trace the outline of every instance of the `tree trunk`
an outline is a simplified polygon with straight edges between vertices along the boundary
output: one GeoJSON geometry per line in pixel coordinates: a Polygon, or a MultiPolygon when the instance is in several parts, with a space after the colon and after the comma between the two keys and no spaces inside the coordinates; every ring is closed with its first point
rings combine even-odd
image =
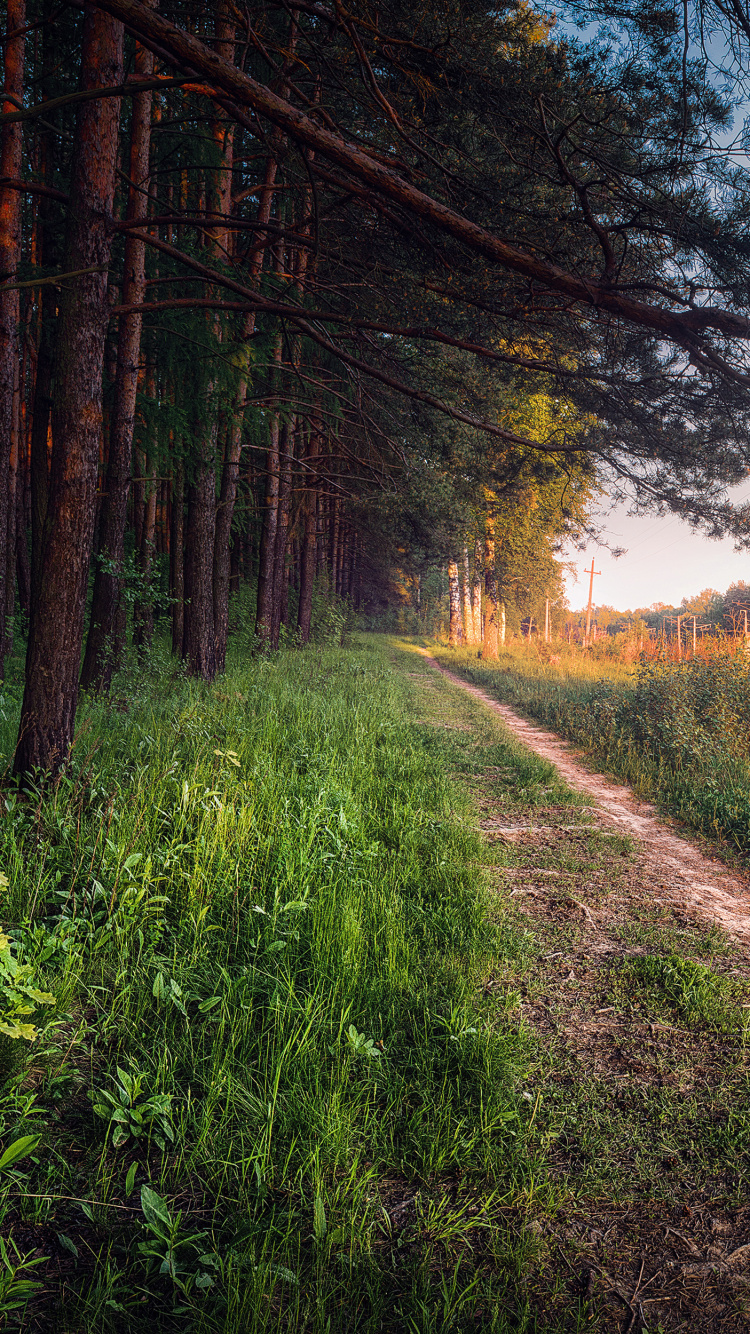
{"type": "Polygon", "coordinates": [[[133,626],[133,641],[137,649],[142,652],[149,647],[153,639],[154,627],[153,600],[150,585],[155,533],[157,492],[156,483],[156,461],[152,457],[147,464],[144,482],[145,493],[138,559],[138,568],[142,581],[142,593],[134,605],[133,626]]]}
{"type": "Polygon", "coordinates": [[[175,468],[171,514],[170,569],[170,596],[172,600],[172,653],[182,656],[184,635],[184,465],[180,459],[175,468]]]}
{"type": "MultiPolygon", "coordinates": [[[[278,411],[274,410],[270,415],[269,430],[269,442],[266,457],[266,475],[264,503],[260,541],[255,634],[257,638],[266,645],[270,643],[272,631],[276,533],[278,518],[279,474],[279,446],[280,424],[278,411]]],[[[282,332],[278,331],[275,339],[272,374],[276,375],[276,367],[281,363],[282,345],[282,332]]]]}
{"type": "Polygon", "coordinates": [[[31,604],[31,585],[30,568],[26,526],[25,521],[23,488],[20,477],[16,497],[16,563],[19,603],[21,610],[28,616],[31,604]]]}
{"type": "Polygon", "coordinates": [[[229,596],[237,595],[240,587],[241,567],[242,545],[239,535],[235,533],[235,535],[230,545],[230,565],[229,588],[229,596]]]}
{"type": "MultiPolygon", "coordinates": [[[[108,467],[99,528],[99,558],[95,574],[90,622],[81,680],[82,687],[107,691],[121,655],[116,644],[117,609],[122,597],[122,567],[131,467],[142,321],[139,311],[120,316],[118,336],[114,399],[110,423],[108,467]]],[[[152,93],[144,92],[133,95],[129,172],[131,184],[128,195],[127,219],[134,221],[147,217],[152,93]]],[[[128,231],[125,240],[122,298],[124,304],[141,304],[146,290],[145,244],[135,231],[128,231]]],[[[135,72],[140,78],[153,75],[154,59],[152,53],[136,45],[135,72]]]]}
{"type": "Polygon", "coordinates": [[[479,646],[482,642],[482,542],[476,538],[474,550],[474,565],[472,577],[471,592],[473,629],[473,642],[479,646]]]}
{"type": "Polygon", "coordinates": [[[31,519],[31,571],[32,605],[38,595],[41,573],[42,548],[49,490],[49,457],[48,444],[50,428],[51,397],[55,339],[54,335],[56,299],[54,288],[47,286],[42,289],[42,316],[33,403],[30,445],[31,519]]]}
{"type": "MultiPolygon", "coordinates": [[[[112,234],[109,220],[112,212],[118,142],[119,98],[106,96],[79,104],[74,144],[65,266],[81,275],[68,280],[60,292],[58,358],[52,418],[54,448],[43,540],[38,598],[33,609],[27,652],[26,681],[14,771],[22,775],[33,769],[55,770],[67,757],[74,733],[87,584],[95,513],[99,447],[102,418],[102,374],[105,334],[108,322],[107,281],[112,234]]],[[[97,9],[84,10],[81,83],[83,89],[118,85],[123,77],[123,25],[97,9]]]]}
{"type": "Polygon", "coordinates": [[[20,392],[19,379],[20,365],[16,360],[16,379],[13,396],[12,412],[11,443],[8,478],[6,558],[7,562],[5,584],[6,613],[4,646],[0,656],[0,665],[4,657],[12,655],[14,639],[14,630],[17,556],[16,547],[16,539],[19,475],[20,411],[20,392]]]}
{"type": "Polygon", "coordinates": [[[216,500],[215,457],[216,438],[214,428],[209,439],[203,446],[194,481],[188,489],[187,521],[185,537],[185,573],[184,654],[191,674],[207,681],[212,681],[216,673],[215,639],[212,577],[215,533],[216,500]]]}
{"type": "MultiPolygon", "coordinates": [[[[8,646],[7,632],[9,603],[8,574],[15,585],[15,496],[11,494],[8,482],[11,459],[18,374],[19,350],[18,332],[20,317],[19,290],[7,290],[6,283],[16,277],[21,254],[21,192],[0,185],[0,277],[3,281],[0,291],[0,679],[8,646]]],[[[3,113],[12,113],[18,109],[23,95],[24,59],[25,0],[7,0],[7,25],[6,30],[3,113]]],[[[19,178],[22,174],[22,122],[7,122],[0,129],[0,178],[19,178]]]]}
{"type": "Polygon", "coordinates": [[[448,563],[449,600],[449,643],[452,648],[460,645],[462,637],[461,630],[461,604],[458,568],[456,561],[452,560],[448,563]]]}
{"type": "Polygon", "coordinates": [[[306,466],[304,474],[303,521],[300,563],[300,583],[297,620],[300,638],[303,644],[309,643],[311,628],[312,604],[316,565],[317,545],[317,514],[318,492],[311,485],[311,469],[317,446],[319,425],[314,419],[307,432],[304,459],[306,466]]]}
{"type": "Polygon", "coordinates": [[[256,636],[266,644],[270,644],[272,635],[276,537],[278,518],[279,472],[279,416],[274,412],[269,427],[269,443],[266,461],[266,481],[263,520],[260,543],[256,623],[256,636]]]}
{"type": "Polygon", "coordinates": [[[288,574],[286,566],[289,531],[292,461],[294,446],[295,423],[294,419],[285,424],[280,434],[279,465],[279,488],[278,511],[275,545],[274,578],[271,643],[274,648],[279,647],[280,628],[284,614],[284,605],[288,592],[288,574]]]}
{"type": "Polygon", "coordinates": [[[497,582],[495,566],[495,522],[493,516],[488,515],[486,523],[486,533],[484,551],[485,583],[485,604],[483,658],[494,659],[498,658],[498,625],[497,582]]]}
{"type": "Polygon", "coordinates": [[[470,567],[468,547],[464,545],[463,552],[463,604],[464,626],[464,643],[469,644],[474,643],[473,624],[473,613],[471,592],[470,567]]]}

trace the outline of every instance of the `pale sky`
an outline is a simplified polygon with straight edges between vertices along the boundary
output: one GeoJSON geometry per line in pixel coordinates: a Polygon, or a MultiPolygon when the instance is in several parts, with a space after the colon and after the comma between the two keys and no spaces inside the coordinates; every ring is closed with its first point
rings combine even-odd
{"type": "Polygon", "coordinates": [[[649,606],[656,601],[678,606],[683,599],[711,586],[723,593],[729,585],[740,580],[750,584],[750,550],[736,553],[732,539],[713,541],[693,532],[678,516],[627,516],[627,506],[619,506],[607,515],[602,525],[605,537],[613,545],[627,548],[627,553],[616,561],[606,549],[592,543],[582,553],[568,547],[563,558],[572,563],[577,575],[568,575],[565,580],[569,605],[576,610],[586,606],[589,578],[584,572],[594,556],[595,570],[602,571],[594,580],[593,603],[612,606],[622,611],[649,606]]]}

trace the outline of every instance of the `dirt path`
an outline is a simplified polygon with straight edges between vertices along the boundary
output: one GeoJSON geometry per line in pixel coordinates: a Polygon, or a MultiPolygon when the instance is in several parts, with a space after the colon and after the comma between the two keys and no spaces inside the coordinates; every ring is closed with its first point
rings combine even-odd
{"type": "Polygon", "coordinates": [[[689,842],[678,836],[656,815],[653,807],[637,799],[629,788],[590,771],[577,762],[574,749],[554,734],[531,724],[513,710],[448,670],[424,650],[420,650],[428,663],[451,681],[500,715],[509,730],[539,756],[551,762],[570,786],[592,798],[605,821],[640,844],[644,867],[652,876],[655,893],[653,903],[689,906],[707,919],[716,922],[727,934],[745,945],[750,945],[750,880],[730,874],[719,863],[711,861],[689,842]]]}

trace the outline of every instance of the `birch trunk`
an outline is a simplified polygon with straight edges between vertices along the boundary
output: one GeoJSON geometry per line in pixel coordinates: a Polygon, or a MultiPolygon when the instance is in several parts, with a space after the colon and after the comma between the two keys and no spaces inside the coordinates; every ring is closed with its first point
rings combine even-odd
{"type": "Polygon", "coordinates": [[[457,561],[451,560],[448,564],[449,606],[449,643],[452,648],[460,645],[462,639],[461,626],[461,605],[459,575],[457,561]]]}

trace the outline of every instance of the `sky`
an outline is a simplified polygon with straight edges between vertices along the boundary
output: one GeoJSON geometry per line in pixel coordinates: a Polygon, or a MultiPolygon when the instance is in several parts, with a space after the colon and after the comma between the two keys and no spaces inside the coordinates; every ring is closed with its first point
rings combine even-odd
{"type": "Polygon", "coordinates": [[[591,542],[582,553],[569,546],[563,557],[574,566],[574,572],[564,579],[570,608],[579,609],[587,603],[589,580],[583,569],[590,569],[592,556],[599,575],[594,578],[593,605],[608,605],[623,611],[646,607],[658,602],[677,606],[685,598],[711,587],[723,593],[729,585],[740,580],[750,584],[750,550],[736,553],[732,539],[714,541],[691,531],[686,523],[677,516],[629,516],[625,504],[607,514],[601,525],[604,538],[615,547],[626,547],[626,554],[615,560],[606,548],[591,542]]]}
{"type": "MultiPolygon", "coordinates": [[[[612,606],[622,611],[648,607],[657,601],[676,607],[686,598],[710,587],[722,592],[731,584],[741,580],[750,584],[750,551],[736,552],[732,539],[713,541],[693,531],[678,516],[630,516],[625,504],[608,512],[601,525],[604,538],[614,547],[626,547],[626,554],[615,560],[606,548],[591,542],[582,553],[569,546],[563,556],[575,569],[564,579],[568,601],[573,610],[585,607],[588,596],[589,576],[583,572],[595,560],[594,569],[602,573],[594,578],[593,604],[612,606]]],[[[593,23],[583,30],[558,14],[558,30],[584,41],[596,35],[593,23]]],[[[750,493],[748,485],[734,489],[734,498],[745,500],[750,493]]],[[[746,110],[741,107],[735,118],[735,125],[726,137],[732,138],[746,110]]],[[[719,52],[716,58],[719,65],[723,53],[719,52]]]]}

